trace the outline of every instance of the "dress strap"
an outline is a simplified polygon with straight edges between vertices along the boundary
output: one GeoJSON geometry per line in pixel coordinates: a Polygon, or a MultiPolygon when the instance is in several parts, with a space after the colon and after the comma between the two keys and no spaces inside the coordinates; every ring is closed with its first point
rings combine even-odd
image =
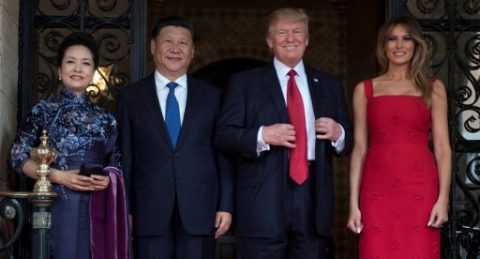
{"type": "Polygon", "coordinates": [[[368,100],[372,98],[373,96],[373,84],[371,79],[369,79],[364,81],[364,89],[365,95],[367,99],[368,100]]]}

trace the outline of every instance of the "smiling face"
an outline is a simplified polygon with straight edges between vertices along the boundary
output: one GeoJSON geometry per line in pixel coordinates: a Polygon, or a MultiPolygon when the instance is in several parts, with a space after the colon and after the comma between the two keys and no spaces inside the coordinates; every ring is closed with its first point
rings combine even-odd
{"type": "Polygon", "coordinates": [[[386,39],[385,52],[391,66],[392,65],[404,65],[410,63],[415,52],[416,45],[414,39],[410,33],[406,30],[404,26],[401,25],[397,25],[392,28],[390,33],[386,39]]]}
{"type": "Polygon", "coordinates": [[[151,44],[150,49],[155,61],[156,67],[160,74],[173,81],[187,72],[194,53],[194,49],[192,36],[189,30],[183,27],[177,26],[164,26],[161,30],[157,37],[151,40],[151,44]]]}
{"type": "Polygon", "coordinates": [[[268,35],[266,39],[268,45],[277,59],[289,67],[293,67],[299,63],[303,57],[304,53],[309,42],[308,33],[308,29],[304,21],[296,19],[281,18],[270,24],[268,35]]]}
{"type": "Polygon", "coordinates": [[[73,45],[66,50],[62,60],[61,65],[58,69],[58,74],[60,77],[64,86],[65,87],[73,92],[78,96],[84,93],[93,78],[95,67],[92,52],[86,47],[82,45],[73,45]]]}

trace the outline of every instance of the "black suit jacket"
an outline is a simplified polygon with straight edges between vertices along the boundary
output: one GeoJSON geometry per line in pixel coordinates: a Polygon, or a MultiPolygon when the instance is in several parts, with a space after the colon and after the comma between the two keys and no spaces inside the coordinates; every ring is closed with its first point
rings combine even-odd
{"type": "MultiPolygon", "coordinates": [[[[258,157],[256,150],[257,134],[260,126],[267,126],[277,123],[290,123],[285,102],[274,66],[271,65],[236,74],[232,79],[226,93],[215,143],[223,150],[240,157],[236,181],[236,235],[256,238],[277,236],[286,230],[284,211],[284,197],[288,176],[288,148],[274,146],[268,151],[261,152],[258,157]]],[[[352,133],[352,128],[348,118],[343,90],[339,82],[327,74],[305,67],[315,118],[324,117],[330,117],[342,125],[345,131],[345,146],[340,155],[346,155],[350,153],[353,144],[352,133]]],[[[315,151],[316,173],[308,175],[314,179],[315,197],[315,216],[316,228],[319,234],[327,236],[331,234],[331,230],[334,198],[334,190],[332,170],[332,156],[337,154],[330,141],[317,139],[315,143],[315,151]]]]}
{"type": "Polygon", "coordinates": [[[220,89],[188,76],[187,104],[177,146],[173,149],[160,108],[156,92],[153,74],[122,90],[119,96],[116,113],[119,127],[119,144],[122,154],[122,165],[125,175],[130,212],[134,218],[134,234],[139,236],[158,235],[166,231],[170,222],[175,200],[177,200],[181,219],[186,230],[192,234],[204,235],[213,233],[215,216],[216,211],[233,212],[233,174],[232,167],[225,158],[218,153],[214,147],[215,126],[218,118],[221,100],[221,93],[220,89]]]}

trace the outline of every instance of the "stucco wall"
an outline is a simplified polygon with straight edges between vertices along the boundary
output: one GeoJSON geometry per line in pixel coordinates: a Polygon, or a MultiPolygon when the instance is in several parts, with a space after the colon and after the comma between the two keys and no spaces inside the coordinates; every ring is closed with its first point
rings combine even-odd
{"type": "Polygon", "coordinates": [[[15,133],[16,125],[17,102],[18,64],[18,37],[19,15],[19,1],[4,0],[0,0],[0,190],[7,190],[7,175],[9,171],[9,151],[15,133]]]}

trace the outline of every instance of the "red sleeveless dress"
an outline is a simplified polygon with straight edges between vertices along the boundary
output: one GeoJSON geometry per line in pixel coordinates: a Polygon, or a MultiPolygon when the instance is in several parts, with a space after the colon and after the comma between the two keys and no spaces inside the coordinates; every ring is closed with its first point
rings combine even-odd
{"type": "Polygon", "coordinates": [[[440,230],[427,226],[431,210],[438,197],[438,172],[432,152],[429,148],[429,135],[431,127],[431,112],[421,97],[406,95],[394,96],[390,95],[380,96],[373,96],[373,88],[371,80],[364,81],[367,102],[367,121],[369,136],[368,150],[363,169],[360,192],[360,209],[364,226],[359,240],[359,259],[440,259],[440,230]]]}

